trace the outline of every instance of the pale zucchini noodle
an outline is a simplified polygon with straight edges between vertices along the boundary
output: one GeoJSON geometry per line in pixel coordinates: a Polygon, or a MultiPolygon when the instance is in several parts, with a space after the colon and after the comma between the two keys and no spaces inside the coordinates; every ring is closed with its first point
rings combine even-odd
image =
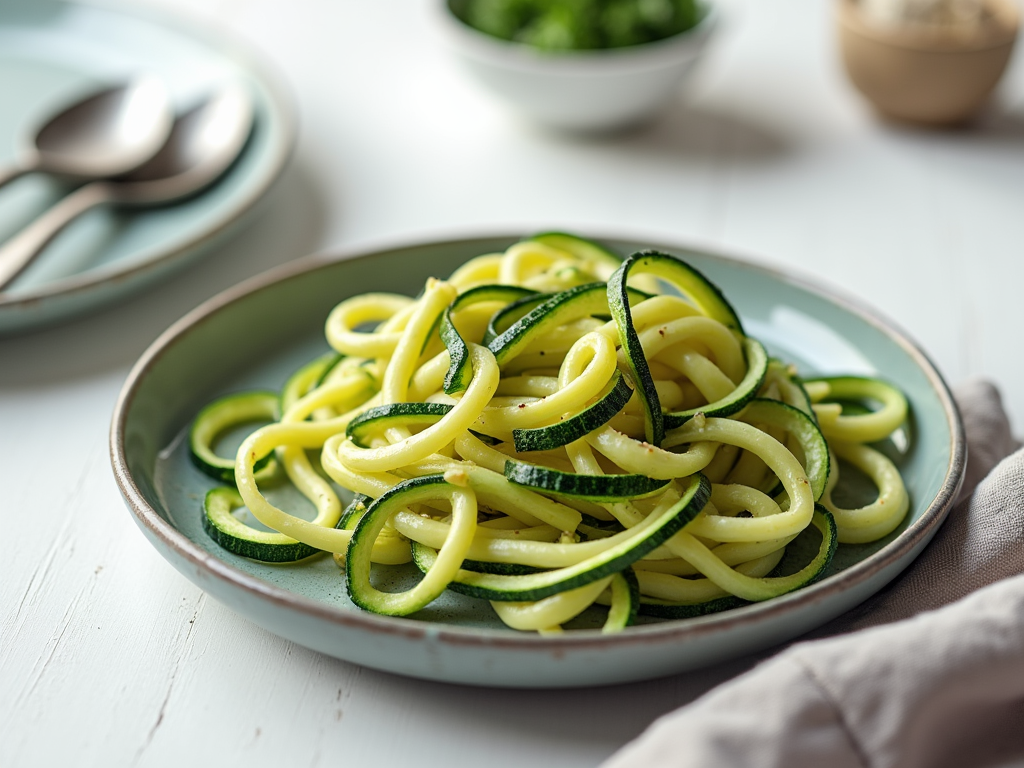
{"type": "MultiPolygon", "coordinates": [[[[286,386],[279,419],[250,432],[237,451],[234,469],[236,487],[248,512],[271,532],[228,519],[220,543],[252,533],[244,555],[274,561],[277,546],[299,545],[334,554],[356,606],[390,615],[410,615],[451,590],[490,602],[497,617],[512,629],[556,634],[584,613],[605,632],[618,631],[640,616],[683,617],[773,598],[825,576],[837,543],[868,543],[894,534],[906,517],[911,501],[896,464],[876,445],[904,426],[910,406],[900,391],[880,379],[840,376],[802,381],[793,366],[763,356],[717,288],[681,260],[645,251],[624,262],[598,244],[553,232],[465,262],[448,280],[429,279],[418,299],[387,293],[363,294],[342,300],[325,320],[325,338],[335,357],[319,359],[295,374],[286,386]],[[310,502],[311,513],[275,505],[258,467],[273,453],[287,481],[310,502]],[[832,498],[849,473],[840,464],[852,465],[876,487],[876,498],[857,508],[842,508],[832,498]],[[413,588],[384,592],[370,580],[373,567],[411,563],[423,573],[413,588]],[[516,297],[523,297],[492,334],[488,329],[516,297]],[[467,366],[457,387],[450,378],[459,360],[467,366]],[[666,420],[648,439],[651,418],[666,420]],[[789,555],[797,540],[808,555],[789,555]]],[[[212,461],[215,428],[196,424],[198,460],[212,461]]],[[[214,509],[222,520],[238,506],[237,496],[214,509]]]]}

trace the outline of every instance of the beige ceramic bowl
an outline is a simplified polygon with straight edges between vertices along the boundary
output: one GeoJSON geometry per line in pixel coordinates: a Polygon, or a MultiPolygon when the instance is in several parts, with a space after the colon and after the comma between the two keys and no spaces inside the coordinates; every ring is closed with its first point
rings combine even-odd
{"type": "Polygon", "coordinates": [[[953,124],[971,118],[986,101],[1002,75],[1010,58],[1019,27],[1019,12],[1012,0],[986,0],[987,21],[977,33],[962,35],[934,32],[910,25],[882,26],[864,17],[856,0],[838,0],[839,35],[843,61],[852,82],[883,115],[900,120],[935,125],[953,124]]]}

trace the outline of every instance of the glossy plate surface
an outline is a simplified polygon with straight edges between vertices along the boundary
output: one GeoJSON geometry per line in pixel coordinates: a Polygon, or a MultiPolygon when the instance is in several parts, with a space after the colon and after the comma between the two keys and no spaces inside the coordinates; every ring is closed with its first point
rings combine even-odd
{"type": "Polygon", "coordinates": [[[873,545],[841,547],[831,574],[813,586],[771,601],[701,618],[632,627],[616,636],[585,628],[553,638],[503,629],[486,603],[455,595],[443,598],[415,618],[398,619],[364,614],[349,603],[340,574],[329,556],[289,567],[261,565],[223,552],[201,531],[201,499],[213,484],[190,465],[183,436],[196,412],[216,395],[253,388],[280,388],[292,370],[328,349],[322,333],[325,317],[338,300],[370,290],[417,294],[428,276],[446,277],[458,265],[475,255],[502,250],[519,237],[506,236],[423,243],[349,255],[340,261],[312,257],[254,279],[216,297],[178,322],[153,344],[131,372],[116,408],[110,437],[114,472],[129,508],[147,537],[176,568],[206,591],[261,626],[288,639],[339,658],[401,674],[452,682],[502,686],[560,687],[638,680],[685,670],[771,646],[819,626],[865,599],[901,571],[929,540],[950,507],[962,477],[965,452],[960,420],[944,383],[923,354],[898,331],[854,305],[784,275],[738,261],[655,242],[601,239],[622,253],[652,246],[684,257],[721,286],[748,328],[776,354],[797,363],[803,374],[843,372],[881,374],[904,389],[912,406],[911,444],[899,463],[913,500],[908,520],[892,535],[873,545]]]}
{"type": "MultiPolygon", "coordinates": [[[[0,335],[46,325],[115,300],[148,285],[197,256],[251,208],[278,175],[291,150],[293,139],[291,106],[272,75],[243,46],[203,30],[190,28],[159,16],[119,10],[115,4],[85,5],[54,0],[5,0],[0,6],[0,166],[6,166],[39,123],[83,94],[142,72],[156,75],[168,85],[177,109],[186,109],[219,83],[233,80],[246,86],[255,100],[256,126],[241,157],[217,184],[196,198],[163,208],[119,210],[106,207],[89,212],[67,228],[0,298],[0,335]]],[[[0,242],[8,239],[67,192],[67,187],[36,173],[0,189],[0,242]]]]}

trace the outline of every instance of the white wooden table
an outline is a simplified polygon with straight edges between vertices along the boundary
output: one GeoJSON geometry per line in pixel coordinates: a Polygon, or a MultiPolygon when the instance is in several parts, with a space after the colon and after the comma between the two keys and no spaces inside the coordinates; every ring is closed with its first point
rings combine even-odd
{"type": "Polygon", "coordinates": [[[135,0],[174,7],[253,42],[278,66],[295,94],[301,125],[296,157],[250,227],[203,263],[141,297],[56,329],[0,340],[0,514],[4,541],[0,561],[0,766],[381,765],[594,766],[655,718],[753,663],[748,659],[701,673],[608,689],[544,692],[473,689],[402,679],[324,657],[270,635],[207,598],[163,561],[137,530],[118,496],[108,462],[107,431],[114,400],[129,367],[160,331],[197,303],[241,279],[306,253],[400,236],[428,236],[476,229],[611,228],[697,243],[816,276],[882,310],[920,342],[952,383],[981,374],[999,384],[1017,424],[1024,415],[1024,364],[1018,339],[1024,312],[1024,63],[1018,56],[993,109],[973,131],[923,132],[881,124],[848,85],[839,67],[827,2],[819,0],[730,0],[726,25],[687,97],[647,130],[614,139],[575,141],[538,131],[517,121],[467,80],[429,32],[427,0],[187,0],[135,0]]]}

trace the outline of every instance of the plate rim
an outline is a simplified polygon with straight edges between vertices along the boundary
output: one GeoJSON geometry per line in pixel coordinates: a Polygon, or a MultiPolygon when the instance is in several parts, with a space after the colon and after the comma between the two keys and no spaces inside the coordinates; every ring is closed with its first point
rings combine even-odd
{"type": "Polygon", "coordinates": [[[582,235],[589,238],[646,242],[652,248],[693,252],[744,269],[749,269],[811,292],[865,321],[903,349],[923,372],[942,406],[951,440],[950,458],[939,492],[916,521],[885,546],[837,574],[780,597],[705,616],[634,626],[621,633],[603,634],[599,629],[577,630],[554,636],[420,621],[334,607],[261,580],[204,551],[150,506],[129,472],[125,450],[125,427],[136,389],[151,368],[180,336],[232,303],[291,278],[346,262],[372,259],[387,252],[426,246],[441,247],[462,245],[485,239],[521,240],[525,235],[507,228],[462,230],[455,234],[383,238],[360,245],[317,252],[251,277],[213,296],[172,324],[144,351],[127,376],[115,404],[109,434],[111,464],[119,490],[137,524],[190,563],[231,588],[240,589],[279,606],[340,626],[420,639],[430,638],[451,645],[562,653],[601,647],[681,641],[779,619],[870,581],[877,573],[899,566],[896,575],[913,561],[906,558],[929,541],[954,505],[965,475],[967,450],[963,424],[950,389],[929,356],[906,332],[864,301],[786,269],[745,259],[702,244],[666,241],[665,235],[644,236],[625,230],[611,231],[588,227],[582,235]]]}
{"type": "MultiPolygon", "coordinates": [[[[281,175],[295,148],[297,137],[297,123],[294,98],[285,84],[283,76],[257,48],[240,37],[162,8],[139,8],[121,0],[47,0],[55,6],[73,7],[118,14],[162,27],[214,50],[236,64],[266,92],[266,109],[282,135],[280,141],[270,147],[266,168],[220,219],[196,232],[183,243],[173,248],[166,248],[146,259],[120,266],[116,264],[60,278],[26,292],[6,293],[0,290],[0,314],[35,309],[42,303],[77,296],[107,284],[138,279],[213,241],[236,223],[258,203],[281,175]]],[[[39,323],[29,322],[22,330],[31,329],[39,323]]],[[[72,310],[68,316],[80,314],[82,310],[72,310]]]]}

